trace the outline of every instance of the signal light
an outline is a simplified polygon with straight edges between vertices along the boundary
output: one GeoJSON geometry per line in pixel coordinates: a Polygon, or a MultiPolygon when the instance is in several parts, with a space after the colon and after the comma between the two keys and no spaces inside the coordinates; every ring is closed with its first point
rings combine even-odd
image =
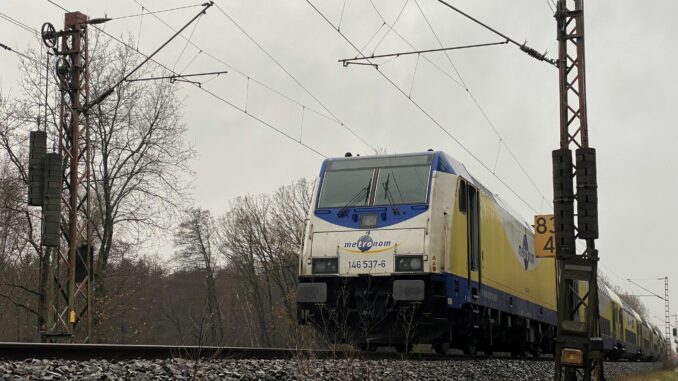
{"type": "Polygon", "coordinates": [[[576,171],[577,193],[577,203],[578,233],[580,238],[589,239],[595,239],[599,237],[598,224],[598,216],[597,205],[598,201],[597,194],[596,157],[596,151],[592,148],[581,148],[576,150],[576,171]]]}
{"type": "Polygon", "coordinates": [[[28,205],[33,206],[40,206],[43,204],[44,190],[44,158],[46,154],[46,131],[30,131],[28,178],[28,205]]]}
{"type": "Polygon", "coordinates": [[[584,358],[583,360],[584,355],[582,349],[570,348],[565,348],[561,350],[561,364],[569,366],[583,367],[584,363],[584,358]]]}
{"type": "Polygon", "coordinates": [[[44,158],[44,184],[42,212],[42,228],[41,245],[49,247],[58,247],[60,243],[61,202],[63,167],[61,155],[56,153],[47,153],[44,158]]]}
{"type": "Polygon", "coordinates": [[[397,256],[396,261],[395,268],[397,272],[406,272],[423,271],[423,256],[397,256]]]}
{"type": "Polygon", "coordinates": [[[565,149],[559,149],[552,152],[553,164],[554,214],[554,227],[556,242],[556,251],[559,257],[568,257],[576,254],[575,241],[574,208],[573,174],[572,155],[571,150],[565,149]]]}
{"type": "Polygon", "coordinates": [[[327,259],[312,259],[312,273],[317,274],[334,274],[338,273],[338,258],[331,258],[327,259]]]}

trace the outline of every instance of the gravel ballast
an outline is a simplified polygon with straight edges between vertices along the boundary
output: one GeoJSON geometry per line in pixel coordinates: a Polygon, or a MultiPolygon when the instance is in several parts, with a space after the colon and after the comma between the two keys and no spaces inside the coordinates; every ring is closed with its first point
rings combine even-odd
{"type": "MultiPolygon", "coordinates": [[[[19,380],[232,380],[441,380],[552,380],[554,364],[549,361],[508,360],[504,359],[477,360],[421,361],[387,360],[233,360],[194,361],[182,359],[160,360],[138,360],[119,362],[111,362],[104,360],[74,361],[33,359],[22,361],[0,361],[0,381],[19,380]]],[[[606,363],[605,369],[608,380],[626,374],[658,368],[658,363],[606,363]]]]}

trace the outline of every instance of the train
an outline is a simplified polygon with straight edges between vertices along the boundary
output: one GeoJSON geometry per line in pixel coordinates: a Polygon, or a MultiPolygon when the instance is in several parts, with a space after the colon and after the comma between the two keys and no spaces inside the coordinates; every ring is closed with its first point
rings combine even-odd
{"type": "MultiPolygon", "coordinates": [[[[416,344],[430,344],[436,353],[445,353],[453,347],[467,354],[507,352],[514,356],[552,354],[557,321],[556,304],[555,259],[535,257],[533,227],[520,219],[508,205],[471,175],[463,164],[444,152],[428,150],[424,152],[405,154],[329,158],[323,161],[309,210],[299,262],[297,290],[297,323],[312,325],[331,342],[353,344],[369,352],[386,345],[406,353],[416,344]]],[[[609,288],[600,284],[601,333],[606,357],[612,359],[657,360],[666,344],[658,329],[644,321],[609,288]]]]}

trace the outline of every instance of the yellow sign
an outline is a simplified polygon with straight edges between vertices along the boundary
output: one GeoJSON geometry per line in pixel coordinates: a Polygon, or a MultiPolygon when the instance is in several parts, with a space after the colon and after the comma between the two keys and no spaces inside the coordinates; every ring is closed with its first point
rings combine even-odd
{"type": "Polygon", "coordinates": [[[547,258],[556,256],[556,252],[554,228],[554,215],[537,215],[534,217],[535,237],[534,235],[535,243],[535,255],[539,258],[547,258]]]}

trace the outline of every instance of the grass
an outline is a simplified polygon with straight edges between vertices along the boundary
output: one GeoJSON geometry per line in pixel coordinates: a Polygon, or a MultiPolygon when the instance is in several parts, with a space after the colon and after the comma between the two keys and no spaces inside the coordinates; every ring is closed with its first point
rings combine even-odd
{"type": "Polygon", "coordinates": [[[653,371],[645,373],[639,373],[622,377],[614,379],[614,381],[678,381],[678,369],[673,370],[667,370],[653,371]]]}

